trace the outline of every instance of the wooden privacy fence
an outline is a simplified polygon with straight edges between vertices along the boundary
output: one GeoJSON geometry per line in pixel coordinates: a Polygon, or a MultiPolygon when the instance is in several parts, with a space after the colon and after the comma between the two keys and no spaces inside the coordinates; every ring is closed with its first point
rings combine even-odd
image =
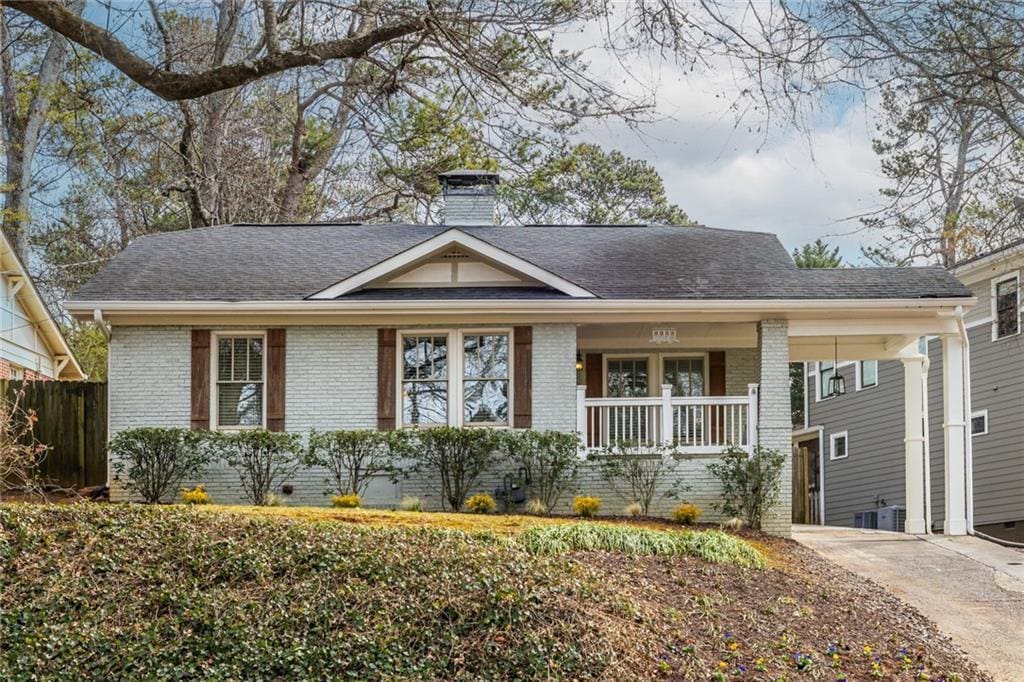
{"type": "Polygon", "coordinates": [[[80,487],[104,484],[107,478],[107,384],[94,382],[28,381],[0,381],[0,391],[10,400],[18,390],[24,390],[23,409],[35,409],[38,419],[35,429],[35,438],[49,447],[42,467],[42,477],[52,483],[64,487],[80,487]]]}

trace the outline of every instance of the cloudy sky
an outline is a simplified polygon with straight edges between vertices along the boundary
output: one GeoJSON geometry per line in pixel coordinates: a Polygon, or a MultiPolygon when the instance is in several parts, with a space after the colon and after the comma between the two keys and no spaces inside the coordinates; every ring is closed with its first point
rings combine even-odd
{"type": "Polygon", "coordinates": [[[774,129],[766,136],[755,128],[758,122],[754,117],[739,125],[729,108],[739,88],[730,69],[691,75],[670,62],[639,60],[622,65],[595,50],[588,54],[596,71],[634,95],[653,87],[658,120],[634,132],[622,124],[591,124],[581,137],[651,162],[664,178],[669,198],[699,222],[716,227],[776,232],[790,250],[819,236],[838,246],[849,263],[866,264],[860,255],[860,244],[871,242],[872,234],[861,231],[856,216],[880,206],[878,189],[885,184],[870,143],[873,119],[862,97],[853,95],[824,102],[809,135],[791,128],[774,129]]]}

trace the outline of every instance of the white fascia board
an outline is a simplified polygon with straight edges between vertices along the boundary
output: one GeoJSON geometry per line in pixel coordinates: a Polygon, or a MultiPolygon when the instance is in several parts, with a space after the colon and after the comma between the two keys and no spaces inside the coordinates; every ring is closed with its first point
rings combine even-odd
{"type": "Polygon", "coordinates": [[[569,300],[504,300],[482,299],[451,300],[381,301],[334,299],[313,299],[270,301],[96,301],[74,300],[66,303],[65,307],[71,314],[92,316],[96,308],[105,313],[159,314],[164,313],[267,313],[293,315],[383,312],[406,312],[412,314],[513,312],[518,313],[590,313],[594,312],[651,313],[757,313],[768,316],[791,313],[842,312],[913,311],[939,316],[975,302],[973,298],[935,299],[761,300],[597,299],[569,300]]]}
{"type": "Polygon", "coordinates": [[[999,266],[1011,266],[1024,255],[1024,244],[1020,244],[1013,247],[1001,250],[982,257],[977,260],[954,267],[949,271],[963,282],[977,282],[995,274],[987,268],[999,268],[999,266]]]}
{"type": "Polygon", "coordinates": [[[454,245],[463,247],[575,298],[593,298],[594,294],[579,286],[504,250],[495,247],[458,229],[450,229],[394,256],[309,296],[308,300],[332,300],[454,245]]]}

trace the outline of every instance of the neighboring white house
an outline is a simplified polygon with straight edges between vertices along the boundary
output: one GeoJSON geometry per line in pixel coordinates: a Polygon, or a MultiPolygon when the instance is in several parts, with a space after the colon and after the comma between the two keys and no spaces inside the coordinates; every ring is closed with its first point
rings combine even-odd
{"type": "Polygon", "coordinates": [[[0,234],[0,379],[36,380],[43,379],[82,380],[85,375],[70,349],[59,326],[47,308],[22,262],[17,256],[6,236],[0,234]]]}
{"type": "MultiPolygon", "coordinates": [[[[961,316],[975,299],[955,278],[938,268],[798,270],[774,234],[664,225],[493,225],[495,174],[465,171],[442,175],[448,220],[446,225],[379,224],[231,225],[148,236],[133,242],[67,304],[76,317],[103,322],[111,331],[109,377],[109,432],[144,426],[232,429],[262,427],[306,434],[310,429],[427,427],[432,424],[551,429],[580,433],[589,449],[624,440],[675,446],[684,459],[680,470],[689,500],[702,506],[713,521],[720,490],[705,468],[727,446],[790,449],[789,362],[841,358],[907,358],[908,367],[921,366],[914,341],[922,334],[942,335],[951,361],[945,381],[950,485],[951,533],[965,533],[962,486],[955,484],[964,459],[961,316]]],[[[390,505],[411,492],[437,505],[432,480],[405,480],[394,486],[381,482],[371,502],[390,505]]],[[[324,504],[323,471],[305,470],[288,484],[289,501],[324,504]]],[[[226,502],[241,498],[235,473],[216,467],[202,477],[215,499],[226,502]]],[[[782,498],[767,522],[767,530],[786,535],[791,527],[789,469],[782,498]]],[[[602,511],[619,514],[624,504],[588,469],[580,490],[606,498],[602,511]]],[[[907,461],[919,451],[918,433],[907,431],[907,461]]],[[[496,470],[481,487],[490,489],[509,469],[496,470]]],[[[125,497],[112,474],[112,496],[125,497]]],[[[912,396],[907,408],[920,414],[921,404],[912,396]]]]}

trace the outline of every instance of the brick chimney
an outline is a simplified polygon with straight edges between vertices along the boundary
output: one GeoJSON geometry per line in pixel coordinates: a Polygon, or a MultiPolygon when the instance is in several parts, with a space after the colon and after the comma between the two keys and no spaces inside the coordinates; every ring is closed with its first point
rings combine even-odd
{"type": "Polygon", "coordinates": [[[490,171],[461,169],[441,173],[439,177],[444,199],[444,225],[493,225],[495,221],[495,204],[496,188],[499,181],[498,174],[490,171]]]}

